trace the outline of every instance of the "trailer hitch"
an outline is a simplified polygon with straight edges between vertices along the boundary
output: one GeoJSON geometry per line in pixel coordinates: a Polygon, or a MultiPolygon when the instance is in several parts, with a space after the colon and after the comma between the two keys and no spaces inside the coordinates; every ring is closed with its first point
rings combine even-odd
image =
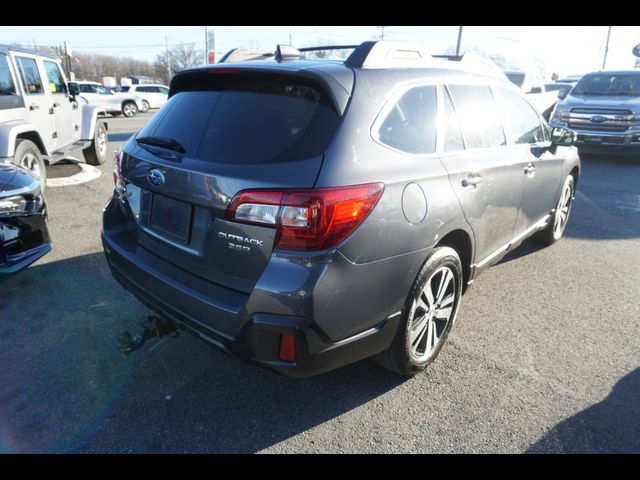
{"type": "Polygon", "coordinates": [[[120,352],[126,357],[134,351],[139,349],[147,340],[164,336],[169,335],[173,337],[177,337],[179,332],[176,324],[169,320],[160,318],[154,315],[150,315],[141,323],[142,331],[133,337],[128,330],[118,334],[117,338],[120,352]]]}

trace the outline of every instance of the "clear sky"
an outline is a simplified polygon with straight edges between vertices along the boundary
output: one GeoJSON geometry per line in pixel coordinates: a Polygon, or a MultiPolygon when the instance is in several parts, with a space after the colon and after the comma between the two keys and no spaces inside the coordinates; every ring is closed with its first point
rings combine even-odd
{"type": "MultiPolygon", "coordinates": [[[[463,29],[462,51],[473,45],[486,50],[524,61],[529,55],[544,59],[549,71],[554,71],[561,75],[579,74],[601,69],[608,27],[552,26],[543,27],[531,26],[468,26],[463,29]]],[[[197,42],[203,49],[205,44],[204,26],[122,26],[118,27],[102,26],[36,26],[0,27],[0,43],[19,42],[30,45],[61,45],[66,39],[74,51],[91,52],[135,57],[140,59],[154,60],[157,54],[164,52],[166,40],[170,47],[180,43],[197,42]]],[[[216,51],[222,53],[239,46],[272,49],[279,43],[289,43],[290,34],[294,46],[306,46],[319,43],[350,44],[380,37],[381,27],[370,26],[208,26],[215,31],[216,51]]],[[[384,30],[385,39],[431,44],[438,53],[456,45],[458,27],[386,26],[384,30]]],[[[636,60],[630,50],[640,42],[640,27],[614,26],[612,30],[606,69],[632,69],[636,60]]]]}

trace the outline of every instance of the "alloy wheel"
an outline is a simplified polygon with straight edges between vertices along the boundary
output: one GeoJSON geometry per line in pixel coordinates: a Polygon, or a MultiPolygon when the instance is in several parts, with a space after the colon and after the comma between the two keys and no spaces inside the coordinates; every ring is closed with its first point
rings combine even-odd
{"type": "Polygon", "coordinates": [[[21,159],[19,164],[24,168],[32,172],[36,177],[40,178],[42,173],[40,163],[36,157],[36,156],[31,153],[26,153],[21,159]]]}
{"type": "Polygon", "coordinates": [[[426,282],[424,287],[420,294],[413,302],[409,336],[411,354],[418,359],[428,358],[435,352],[441,341],[449,323],[452,319],[456,292],[456,282],[454,273],[449,267],[443,266],[434,272],[426,282]]]}
{"type": "Polygon", "coordinates": [[[556,239],[561,237],[563,233],[567,223],[572,203],[573,191],[572,182],[567,182],[564,188],[556,209],[554,221],[554,228],[553,232],[556,239]]]}

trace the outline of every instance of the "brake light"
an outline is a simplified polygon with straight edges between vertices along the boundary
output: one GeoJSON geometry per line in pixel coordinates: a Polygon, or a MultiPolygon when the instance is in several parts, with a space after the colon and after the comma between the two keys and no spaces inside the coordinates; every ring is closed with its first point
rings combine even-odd
{"type": "Polygon", "coordinates": [[[239,73],[242,71],[240,69],[234,68],[213,68],[208,70],[209,75],[210,74],[234,74],[239,73]]]}
{"type": "Polygon", "coordinates": [[[268,191],[270,190],[239,192],[228,206],[225,217],[229,221],[272,227],[278,230],[273,248],[306,251],[323,250],[337,245],[354,231],[365,219],[377,203],[384,189],[384,184],[380,183],[368,184],[344,187],[296,190],[268,191]]]}

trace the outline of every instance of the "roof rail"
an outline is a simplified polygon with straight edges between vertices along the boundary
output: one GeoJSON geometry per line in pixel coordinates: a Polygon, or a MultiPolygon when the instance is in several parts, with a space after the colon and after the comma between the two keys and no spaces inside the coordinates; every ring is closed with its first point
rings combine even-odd
{"type": "Polygon", "coordinates": [[[265,50],[250,49],[239,47],[241,48],[236,48],[229,51],[217,62],[220,63],[226,63],[242,61],[257,60],[265,60],[274,57],[274,52],[265,50]]]}
{"type": "Polygon", "coordinates": [[[296,48],[281,44],[277,46],[275,53],[264,50],[253,50],[241,48],[233,49],[223,56],[219,63],[233,62],[247,60],[264,60],[272,58],[279,62],[287,60],[296,60],[304,58],[304,53],[317,51],[355,49],[343,63],[349,67],[369,69],[380,68],[444,68],[461,70],[493,76],[504,80],[508,80],[503,71],[490,59],[471,53],[465,53],[461,55],[448,55],[434,54],[429,46],[422,44],[416,44],[388,41],[366,41],[358,45],[342,45],[296,48]]]}
{"type": "Polygon", "coordinates": [[[427,45],[387,41],[368,41],[362,43],[347,59],[344,64],[356,68],[382,68],[405,67],[426,66],[426,62],[432,59],[433,54],[427,45]]]}
{"type": "Polygon", "coordinates": [[[469,53],[465,53],[461,55],[438,55],[431,52],[429,47],[425,45],[385,41],[368,41],[362,43],[345,61],[346,65],[355,68],[427,68],[432,67],[462,69],[473,72],[494,76],[505,80],[506,77],[500,68],[491,60],[481,56],[469,53]]]}
{"type": "Polygon", "coordinates": [[[360,45],[334,45],[332,46],[325,46],[309,47],[299,48],[298,51],[302,52],[323,51],[328,50],[357,49],[360,45]]]}

